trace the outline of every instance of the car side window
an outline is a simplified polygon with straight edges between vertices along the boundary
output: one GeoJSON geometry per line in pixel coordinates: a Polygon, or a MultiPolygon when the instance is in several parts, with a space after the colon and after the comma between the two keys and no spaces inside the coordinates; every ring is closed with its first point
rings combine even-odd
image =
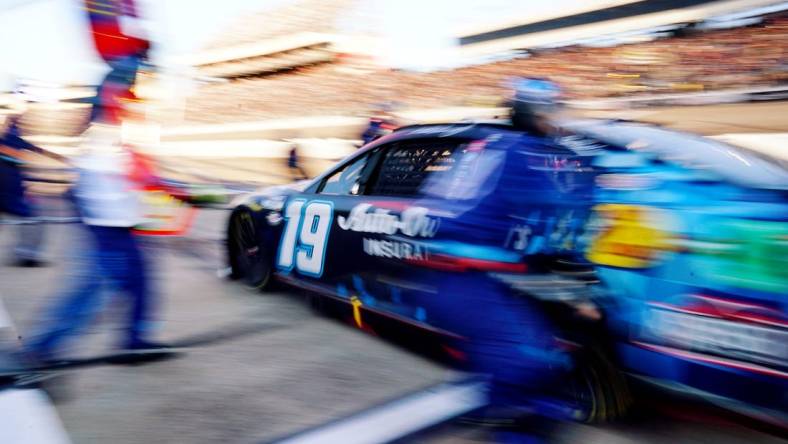
{"type": "Polygon", "coordinates": [[[374,182],[368,189],[366,194],[385,196],[407,197],[421,195],[421,191],[428,178],[447,175],[451,172],[454,167],[456,160],[453,154],[465,144],[462,140],[426,139],[424,140],[413,140],[394,143],[385,151],[374,182]]]}
{"type": "Polygon", "coordinates": [[[354,195],[359,193],[359,180],[369,157],[368,155],[363,155],[358,158],[348,163],[323,180],[317,194],[336,195],[354,195]]]}
{"type": "Polygon", "coordinates": [[[455,161],[450,171],[439,175],[432,175],[425,180],[420,191],[426,197],[459,201],[475,200],[485,196],[492,192],[501,174],[507,153],[502,150],[486,149],[484,141],[475,141],[455,150],[453,157],[455,161]]]}

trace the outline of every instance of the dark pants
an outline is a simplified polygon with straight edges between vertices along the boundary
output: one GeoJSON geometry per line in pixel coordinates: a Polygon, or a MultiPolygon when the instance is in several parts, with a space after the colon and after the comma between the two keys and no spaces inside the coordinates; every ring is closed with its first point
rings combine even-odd
{"type": "Polygon", "coordinates": [[[300,164],[296,162],[289,161],[288,166],[291,172],[292,177],[296,180],[308,179],[309,177],[306,172],[300,164]]]}
{"type": "Polygon", "coordinates": [[[32,217],[32,210],[25,198],[25,191],[22,173],[18,165],[8,162],[0,160],[0,212],[6,213],[21,217],[32,217]]]}
{"type": "Polygon", "coordinates": [[[68,338],[73,337],[87,326],[96,316],[104,304],[101,295],[102,284],[108,284],[112,290],[122,293],[127,298],[130,307],[128,323],[126,331],[125,346],[132,346],[146,340],[152,320],[152,303],[149,279],[138,240],[129,228],[87,226],[94,247],[78,271],[74,284],[48,311],[44,319],[43,331],[34,337],[28,348],[31,353],[45,359],[51,359],[56,356],[68,338]]]}

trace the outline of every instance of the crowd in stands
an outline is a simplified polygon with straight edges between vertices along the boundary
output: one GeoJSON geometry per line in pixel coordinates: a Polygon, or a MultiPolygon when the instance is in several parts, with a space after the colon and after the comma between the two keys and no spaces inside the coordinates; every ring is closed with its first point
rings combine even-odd
{"type": "Polygon", "coordinates": [[[494,105],[502,100],[507,90],[507,80],[515,76],[538,76],[553,79],[565,87],[568,99],[589,99],[620,96],[626,94],[645,94],[772,85],[788,82],[788,14],[768,18],[758,25],[725,30],[697,31],[688,30],[679,35],[645,42],[609,47],[567,47],[533,52],[524,57],[482,65],[425,73],[380,69],[373,72],[352,69],[352,59],[339,58],[335,61],[316,64],[274,74],[238,79],[222,84],[205,85],[187,102],[186,120],[193,122],[227,122],[310,115],[368,115],[378,103],[393,101],[406,108],[428,108],[450,106],[494,105]]]}

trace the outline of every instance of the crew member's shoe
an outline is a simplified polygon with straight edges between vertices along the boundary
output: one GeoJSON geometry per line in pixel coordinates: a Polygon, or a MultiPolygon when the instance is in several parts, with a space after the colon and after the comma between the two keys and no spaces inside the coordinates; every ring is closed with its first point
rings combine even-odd
{"type": "Polygon", "coordinates": [[[153,352],[151,353],[160,352],[172,351],[178,348],[169,344],[151,341],[140,340],[127,343],[123,349],[123,351],[138,352],[144,353],[147,352],[153,352]]]}
{"type": "Polygon", "coordinates": [[[172,358],[181,351],[180,349],[169,344],[150,341],[138,340],[129,342],[118,351],[118,356],[111,361],[123,364],[128,363],[141,363],[172,358]]]}
{"type": "Polygon", "coordinates": [[[17,267],[32,268],[43,267],[47,266],[47,262],[38,259],[26,258],[20,258],[13,261],[13,265],[17,267]]]}

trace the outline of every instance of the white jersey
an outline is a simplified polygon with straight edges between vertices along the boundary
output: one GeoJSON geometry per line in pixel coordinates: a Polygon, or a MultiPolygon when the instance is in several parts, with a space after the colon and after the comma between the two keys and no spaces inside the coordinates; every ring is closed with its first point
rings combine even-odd
{"type": "Polygon", "coordinates": [[[85,153],[77,158],[75,163],[79,176],[75,189],[75,195],[83,222],[88,225],[115,227],[134,227],[141,222],[140,206],[135,185],[129,178],[132,165],[132,155],[120,147],[120,133],[114,127],[91,128],[86,134],[85,153]]]}

